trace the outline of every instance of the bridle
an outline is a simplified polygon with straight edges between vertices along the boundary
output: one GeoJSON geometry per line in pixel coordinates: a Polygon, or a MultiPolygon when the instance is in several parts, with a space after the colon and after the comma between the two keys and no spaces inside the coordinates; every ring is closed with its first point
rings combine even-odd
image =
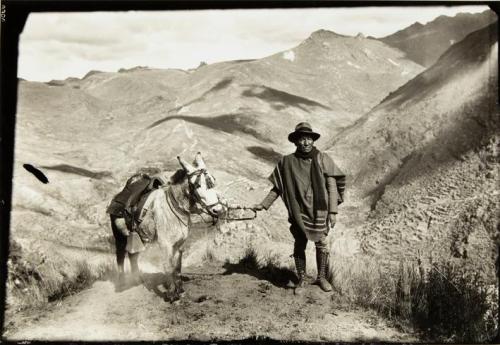
{"type": "MultiPolygon", "coordinates": [[[[220,216],[211,211],[212,208],[218,205],[221,205],[223,209],[227,209],[227,204],[222,202],[218,198],[218,201],[214,203],[210,204],[205,203],[199,196],[196,192],[196,190],[201,184],[201,178],[203,174],[208,185],[208,179],[209,175],[207,169],[199,169],[189,174],[187,174],[189,193],[196,203],[200,205],[201,207],[200,211],[212,217],[212,222],[215,224],[220,216]],[[196,180],[193,182],[191,182],[191,178],[196,175],[196,180]]],[[[208,189],[212,189],[214,183],[210,182],[210,186],[207,185],[208,189]]]]}
{"type": "MultiPolygon", "coordinates": [[[[208,204],[203,201],[195,191],[201,184],[201,176],[204,175],[208,184],[209,178],[208,180],[209,175],[207,169],[199,169],[187,175],[189,190],[190,195],[194,198],[195,203],[199,204],[201,207],[200,212],[209,215],[212,219],[212,224],[214,225],[218,223],[218,221],[222,219],[226,221],[235,221],[250,220],[255,219],[257,215],[256,211],[250,208],[244,207],[230,207],[227,202],[222,202],[218,197],[218,201],[212,204],[208,204]],[[227,215],[231,209],[240,209],[249,210],[253,211],[254,215],[249,217],[231,218],[227,217],[227,215]],[[224,211],[223,215],[216,214],[211,211],[211,209],[219,204],[224,211]],[[193,182],[191,182],[191,178],[196,175],[196,180],[193,182]]],[[[208,189],[215,187],[211,181],[209,186],[207,185],[208,189]]]]}

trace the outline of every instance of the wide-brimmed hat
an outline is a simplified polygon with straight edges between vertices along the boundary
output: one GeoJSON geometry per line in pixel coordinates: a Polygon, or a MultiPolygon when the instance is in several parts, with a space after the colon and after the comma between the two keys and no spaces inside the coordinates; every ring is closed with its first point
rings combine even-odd
{"type": "Polygon", "coordinates": [[[320,134],[313,131],[311,126],[309,123],[305,122],[301,122],[295,127],[295,131],[289,134],[287,139],[291,142],[295,143],[296,141],[301,135],[306,134],[312,137],[312,138],[315,142],[320,136],[320,134]]]}

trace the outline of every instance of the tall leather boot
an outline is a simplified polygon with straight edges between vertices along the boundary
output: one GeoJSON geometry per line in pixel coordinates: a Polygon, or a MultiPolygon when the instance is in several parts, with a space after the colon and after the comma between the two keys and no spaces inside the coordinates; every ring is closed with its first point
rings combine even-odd
{"type": "Polygon", "coordinates": [[[297,284],[295,284],[294,289],[294,293],[298,295],[303,293],[305,285],[306,260],[304,256],[304,258],[296,257],[294,257],[296,268],[298,280],[297,284]]]}
{"type": "Polygon", "coordinates": [[[315,282],[323,291],[328,292],[332,291],[332,287],[326,278],[327,274],[328,265],[329,257],[329,252],[320,250],[316,249],[316,257],[318,274],[316,282],[315,282]]]}

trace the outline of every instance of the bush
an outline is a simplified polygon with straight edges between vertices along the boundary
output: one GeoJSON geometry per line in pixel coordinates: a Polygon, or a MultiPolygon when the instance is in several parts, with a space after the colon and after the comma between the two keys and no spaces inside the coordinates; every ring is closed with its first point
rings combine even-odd
{"type": "Polygon", "coordinates": [[[394,265],[384,265],[371,258],[342,258],[332,261],[332,284],[348,301],[361,307],[373,309],[385,317],[401,326],[410,326],[432,340],[460,342],[485,342],[492,339],[498,331],[498,301],[497,286],[489,285],[479,273],[468,270],[465,266],[452,262],[433,262],[426,268],[419,262],[402,261],[394,265]]]}
{"type": "Polygon", "coordinates": [[[115,266],[111,261],[95,265],[89,265],[86,261],[78,260],[73,261],[55,255],[47,256],[39,249],[35,247],[26,250],[13,239],[11,243],[8,264],[8,308],[13,312],[29,308],[42,306],[46,303],[61,299],[89,287],[98,279],[108,279],[114,274],[115,266]]]}
{"type": "Polygon", "coordinates": [[[104,280],[109,278],[114,275],[114,268],[110,265],[106,264],[102,264],[94,268],[84,261],[78,261],[76,264],[76,274],[72,277],[61,282],[51,286],[47,286],[44,290],[47,291],[47,301],[50,302],[62,299],[79,292],[92,286],[92,285],[96,280],[100,279],[104,280]]]}
{"type": "Polygon", "coordinates": [[[432,263],[426,281],[413,284],[412,315],[413,323],[419,328],[426,331],[430,336],[452,341],[467,342],[484,342],[490,340],[495,336],[498,326],[496,321],[498,316],[498,296],[492,296],[490,290],[478,272],[467,272],[463,266],[459,266],[451,262],[444,263],[432,263]]]}

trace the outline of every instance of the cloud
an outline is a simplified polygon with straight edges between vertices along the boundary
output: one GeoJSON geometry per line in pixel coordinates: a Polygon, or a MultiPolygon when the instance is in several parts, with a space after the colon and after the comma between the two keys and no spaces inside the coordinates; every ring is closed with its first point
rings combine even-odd
{"type": "Polygon", "coordinates": [[[139,65],[161,68],[195,68],[201,60],[211,63],[225,60],[259,58],[291,49],[309,36],[314,30],[325,29],[348,35],[355,35],[359,32],[377,37],[391,34],[417,21],[424,23],[440,15],[454,15],[459,12],[477,12],[487,10],[486,6],[463,6],[459,7],[372,7],[296,9],[211,10],[195,11],[151,11],[64,13],[38,13],[30,14],[20,41],[19,76],[29,80],[63,79],[69,76],[83,76],[91,69],[114,71],[139,65]]]}

